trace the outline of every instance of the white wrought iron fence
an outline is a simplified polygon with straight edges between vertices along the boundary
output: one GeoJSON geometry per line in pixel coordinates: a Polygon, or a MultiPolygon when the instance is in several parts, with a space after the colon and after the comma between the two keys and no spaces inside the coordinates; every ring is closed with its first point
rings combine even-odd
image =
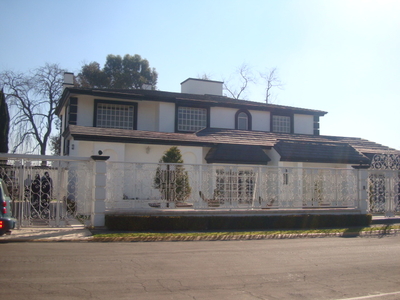
{"type": "Polygon", "coordinates": [[[8,155],[2,154],[0,158],[0,176],[5,182],[9,190],[13,205],[13,213],[18,221],[18,226],[46,225],[53,226],[62,226],[67,225],[69,219],[78,217],[85,218],[90,218],[92,205],[93,171],[92,162],[88,160],[76,159],[70,159],[67,157],[58,158],[49,156],[36,156],[8,155]]]}
{"type": "MultiPolygon", "coordinates": [[[[372,213],[385,213],[388,217],[400,211],[400,170],[372,169],[365,170],[347,169],[306,168],[260,166],[142,163],[106,162],[105,213],[127,212],[162,209],[181,208],[197,210],[204,209],[246,210],[257,209],[349,208],[360,210],[362,203],[368,204],[368,211],[372,213]]],[[[86,218],[93,217],[97,212],[93,211],[96,177],[93,172],[95,162],[90,159],[73,159],[66,157],[21,156],[0,154],[0,177],[4,179],[9,189],[14,205],[14,214],[17,218],[20,226],[28,226],[45,223],[51,226],[63,226],[72,218],[81,217],[86,218]]]]}
{"type": "Polygon", "coordinates": [[[400,212],[400,171],[388,170],[368,170],[368,198],[369,212],[377,214],[384,214],[388,217],[394,216],[395,214],[400,212]]]}
{"type": "Polygon", "coordinates": [[[381,213],[388,217],[391,217],[400,212],[400,155],[395,151],[387,151],[389,152],[374,155],[371,161],[371,165],[368,171],[368,205],[370,213],[381,213]]]}
{"type": "Polygon", "coordinates": [[[106,210],[111,211],[159,208],[170,208],[183,207],[197,209],[250,209],[273,208],[314,208],[318,207],[335,208],[341,207],[352,208],[359,208],[359,171],[352,169],[329,169],[231,165],[154,164],[148,163],[127,163],[107,162],[107,191],[106,210]]]}

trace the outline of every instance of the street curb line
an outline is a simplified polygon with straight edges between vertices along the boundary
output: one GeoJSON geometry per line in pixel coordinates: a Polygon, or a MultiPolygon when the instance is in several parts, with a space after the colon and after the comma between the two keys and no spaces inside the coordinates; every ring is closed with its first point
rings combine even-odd
{"type": "Polygon", "coordinates": [[[368,231],[356,232],[325,233],[283,234],[270,234],[248,235],[226,235],[182,236],[177,235],[175,236],[153,237],[99,237],[93,236],[78,238],[63,239],[51,238],[29,239],[31,238],[16,238],[0,239],[0,243],[13,243],[36,242],[43,242],[47,243],[52,242],[161,242],[184,241],[229,241],[252,240],[279,239],[310,238],[339,237],[347,238],[354,237],[380,237],[399,234],[400,233],[400,229],[391,229],[387,230],[368,231]]]}
{"type": "Polygon", "coordinates": [[[173,241],[223,241],[246,240],[278,239],[310,238],[337,237],[372,237],[390,235],[396,235],[400,230],[392,230],[387,231],[383,230],[377,231],[356,232],[330,233],[319,233],[297,234],[280,234],[262,235],[264,234],[256,235],[233,235],[197,236],[178,236],[156,237],[93,237],[86,241],[91,242],[150,242],[173,241]]]}

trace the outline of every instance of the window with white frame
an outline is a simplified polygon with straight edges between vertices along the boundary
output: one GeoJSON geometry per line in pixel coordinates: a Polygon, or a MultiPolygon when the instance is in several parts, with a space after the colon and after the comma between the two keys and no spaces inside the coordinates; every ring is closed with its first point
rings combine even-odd
{"type": "Polygon", "coordinates": [[[291,131],[291,120],[290,116],[285,116],[273,115],[272,118],[272,131],[275,132],[286,133],[290,133],[291,131]]]}
{"type": "Polygon", "coordinates": [[[178,114],[177,129],[178,131],[195,132],[204,128],[207,127],[207,109],[203,108],[190,107],[186,107],[180,106],[182,107],[178,107],[178,114]]]}
{"type": "Polygon", "coordinates": [[[248,115],[244,112],[240,112],[238,115],[238,129],[241,130],[248,130],[249,128],[248,123],[249,125],[248,115]]]}
{"type": "Polygon", "coordinates": [[[130,129],[134,129],[134,106],[132,105],[119,104],[107,103],[97,103],[96,126],[99,127],[107,128],[130,129]]]}

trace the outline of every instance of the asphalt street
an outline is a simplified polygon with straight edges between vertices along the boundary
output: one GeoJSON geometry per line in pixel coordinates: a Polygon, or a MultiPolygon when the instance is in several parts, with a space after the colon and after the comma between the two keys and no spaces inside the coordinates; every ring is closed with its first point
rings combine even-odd
{"type": "Polygon", "coordinates": [[[0,296],[5,299],[195,299],[230,299],[379,299],[400,299],[400,235],[379,237],[276,239],[269,240],[173,242],[135,243],[92,243],[88,242],[4,243],[0,244],[0,267],[2,275],[0,279],[0,296]]]}

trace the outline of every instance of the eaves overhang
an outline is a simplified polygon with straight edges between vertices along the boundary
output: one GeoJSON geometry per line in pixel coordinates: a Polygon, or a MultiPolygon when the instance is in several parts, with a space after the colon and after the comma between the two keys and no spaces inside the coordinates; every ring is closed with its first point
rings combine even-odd
{"type": "Polygon", "coordinates": [[[274,113],[287,112],[298,114],[305,114],[319,116],[324,116],[327,112],[319,110],[308,109],[288,106],[278,105],[252,101],[230,98],[225,96],[211,95],[204,95],[181,93],[147,90],[100,89],[80,88],[72,87],[68,87],[64,89],[55,112],[58,116],[59,115],[63,106],[65,106],[66,102],[70,96],[91,95],[95,97],[99,97],[137,101],[152,101],[167,102],[189,104],[200,104],[204,105],[234,108],[242,108],[267,111],[274,113]]]}
{"type": "Polygon", "coordinates": [[[229,138],[223,139],[217,136],[211,135],[200,135],[197,133],[186,133],[164,132],[120,129],[81,126],[75,125],[69,125],[65,132],[63,134],[65,138],[68,135],[72,137],[76,140],[101,141],[106,142],[108,141],[126,143],[142,143],[157,144],[180,145],[184,145],[208,147],[212,147],[219,144],[227,144],[250,145],[260,146],[264,149],[270,149],[274,144],[270,142],[262,139],[258,139],[251,141],[239,137],[234,139],[229,138]]]}
{"type": "Polygon", "coordinates": [[[189,141],[181,141],[165,139],[158,139],[130,137],[106,136],[87,135],[81,134],[71,134],[74,140],[81,141],[104,142],[118,143],[137,144],[142,144],[165,145],[187,146],[208,147],[212,147],[216,145],[213,143],[189,141]]]}

